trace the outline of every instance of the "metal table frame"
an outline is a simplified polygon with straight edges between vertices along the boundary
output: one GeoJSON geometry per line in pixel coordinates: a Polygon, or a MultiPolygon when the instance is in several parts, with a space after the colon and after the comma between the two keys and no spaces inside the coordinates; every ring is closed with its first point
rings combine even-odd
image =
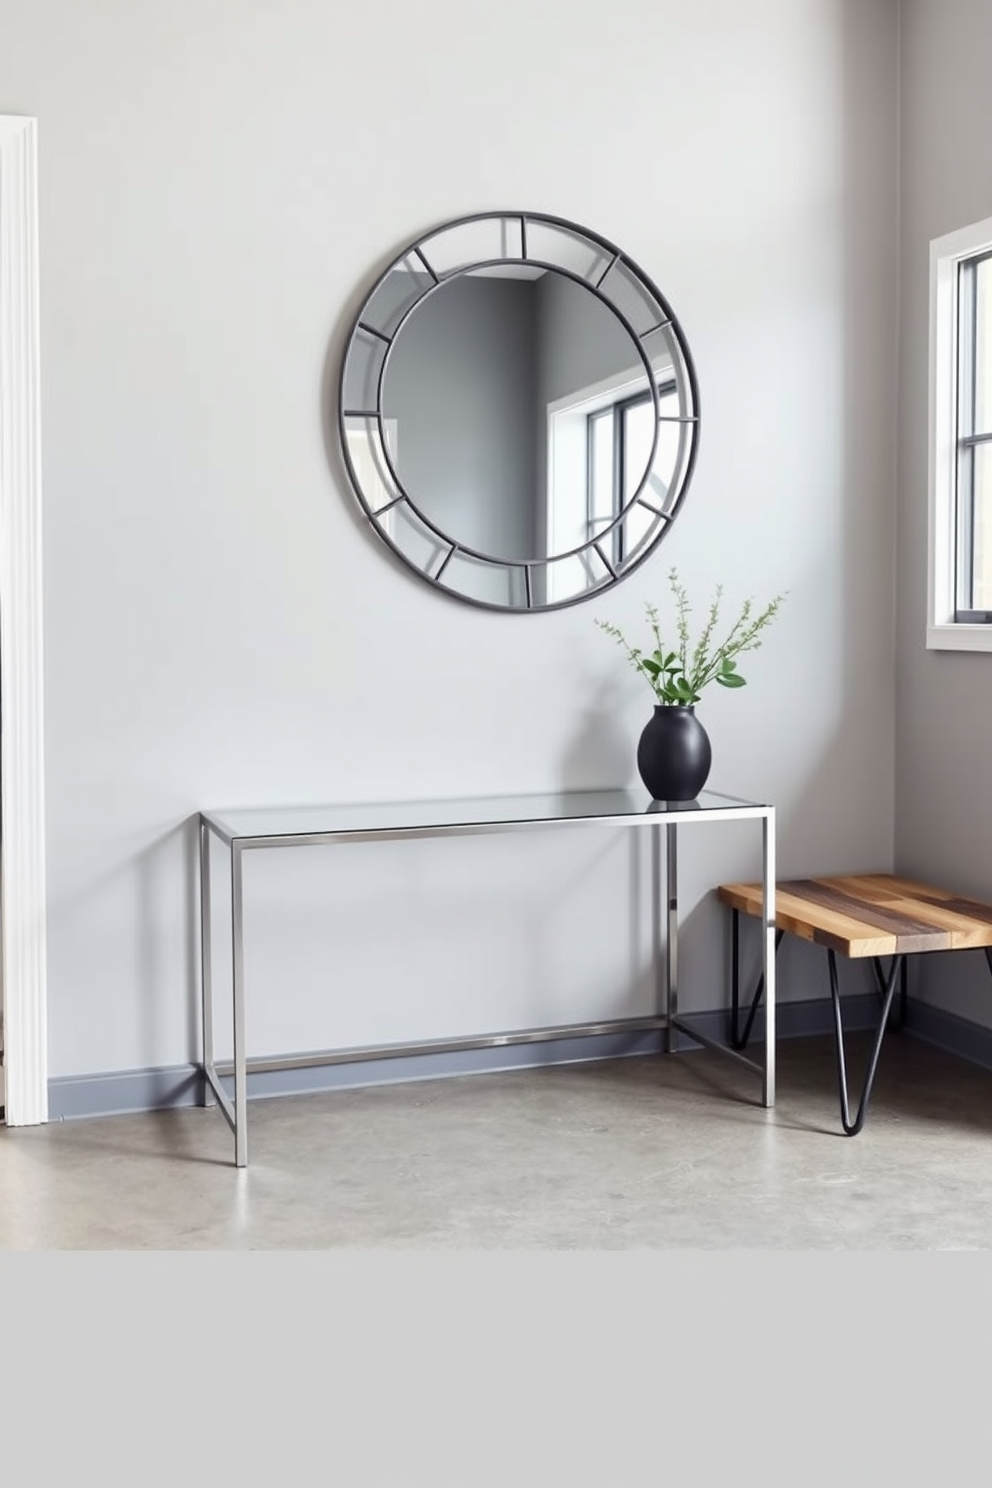
{"type": "MultiPolygon", "coordinates": [[[[665,1031],[665,1052],[676,1053],[678,1031],[696,1043],[716,1050],[761,1076],[761,1106],[775,1106],[775,807],[704,791],[696,802],[682,803],[651,802],[645,793],[617,790],[566,794],[558,797],[492,798],[483,802],[424,802],[425,819],[411,824],[382,823],[389,807],[368,807],[368,821],[361,822],[361,808],[340,807],[349,824],[344,826],[276,830],[258,824],[266,812],[199,812],[201,988],[203,1102],[210,1105],[212,1093],[235,1136],[235,1166],[247,1167],[247,1075],[368,1060],[506,1046],[571,1037],[657,1029],[665,1031]],[[246,1010],[243,896],[243,860],[246,852],[265,849],[487,833],[582,825],[635,827],[656,832],[655,879],[657,890],[663,836],[665,873],[660,902],[666,906],[665,955],[656,944],[656,1014],[649,1016],[440,1039],[249,1059],[246,1055],[246,1010]],[[757,1061],[687,1025],[678,1015],[678,829],[686,824],[759,820],[762,825],[763,892],[762,979],[765,1007],[764,1057],[757,1061]],[[210,847],[213,836],[230,851],[233,1060],[220,1062],[214,1058],[210,847]],[[547,814],[547,801],[562,802],[560,811],[547,814]],[[233,1100],[221,1082],[233,1075],[233,1100]]],[[[325,817],[336,808],[314,808],[313,818],[325,817]]],[[[408,814],[412,803],[397,804],[397,817],[408,814]]]]}

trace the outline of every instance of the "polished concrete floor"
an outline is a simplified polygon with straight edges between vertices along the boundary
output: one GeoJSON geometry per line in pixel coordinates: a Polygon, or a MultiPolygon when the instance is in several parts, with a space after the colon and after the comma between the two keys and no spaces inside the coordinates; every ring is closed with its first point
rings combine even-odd
{"type": "MultiPolygon", "coordinates": [[[[832,1041],[821,1037],[780,1043],[778,1103],[771,1112],[759,1108],[757,1077],[710,1052],[620,1060],[255,1101],[250,1104],[250,1167],[234,1169],[232,1134],[218,1110],[194,1108],[0,1130],[0,1247],[7,1250],[432,1249],[988,1249],[992,1238],[992,1074],[904,1034],[887,1037],[867,1124],[856,1138],[841,1134],[832,1041]]],[[[858,1092],[866,1043],[851,1040],[849,1079],[858,1092]]]]}

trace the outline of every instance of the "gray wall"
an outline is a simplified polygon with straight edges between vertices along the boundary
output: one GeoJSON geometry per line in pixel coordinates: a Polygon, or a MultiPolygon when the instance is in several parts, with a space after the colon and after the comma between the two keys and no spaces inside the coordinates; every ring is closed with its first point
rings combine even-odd
{"type": "MultiPolygon", "coordinates": [[[[788,609],[748,668],[750,687],[704,700],[718,789],[776,801],[783,873],[892,865],[893,569],[896,10],[887,0],[618,1],[605,29],[600,5],[573,6],[568,47],[562,47],[560,0],[504,0],[498,15],[445,0],[343,7],[316,0],[142,3],[0,0],[0,108],[40,118],[51,1074],[63,1076],[183,1062],[196,1053],[193,815],[200,806],[524,791],[633,782],[637,738],[652,698],[593,622],[600,615],[638,633],[645,598],[665,602],[667,568],[676,562],[701,610],[720,579],[729,603],[788,589],[788,609]],[[545,615],[502,616],[455,603],[415,579],[366,533],[329,436],[326,410],[349,320],[376,275],[410,236],[446,218],[510,203],[572,217],[620,243],[671,298],[699,366],[703,414],[700,462],[684,511],[656,555],[606,599],[545,615]],[[631,35],[647,65],[631,88],[631,35]]],[[[645,860],[621,834],[575,832],[290,854],[247,869],[252,1051],[608,1016],[649,1006],[645,860]]],[[[759,871],[757,832],[709,827],[685,836],[682,1005],[691,1012],[724,1002],[726,933],[712,886],[759,871]]],[[[801,958],[783,963],[791,996],[822,995],[821,967],[801,958]]]]}
{"type": "Polygon", "coordinates": [[[548,274],[538,282],[538,311],[540,324],[538,382],[543,404],[553,402],[620,372],[640,366],[630,335],[613,312],[580,286],[560,275],[548,274]]]}
{"type": "MultiPolygon", "coordinates": [[[[898,665],[896,860],[899,869],[984,898],[992,897],[992,799],[989,744],[992,737],[992,656],[925,650],[927,580],[928,426],[928,284],[930,239],[992,215],[992,179],[988,159],[992,112],[987,63],[992,47],[992,8],[982,0],[903,0],[901,24],[900,237],[899,477],[897,623],[898,665]]],[[[937,1005],[992,1027],[992,1000],[983,956],[922,957],[916,968],[920,993],[937,1005]]]]}
{"type": "Polygon", "coordinates": [[[493,556],[518,559],[535,556],[533,522],[537,477],[533,455],[536,437],[535,283],[527,280],[464,277],[444,285],[411,314],[395,344],[384,384],[383,403],[385,417],[397,419],[398,471],[414,503],[450,537],[493,556]]]}

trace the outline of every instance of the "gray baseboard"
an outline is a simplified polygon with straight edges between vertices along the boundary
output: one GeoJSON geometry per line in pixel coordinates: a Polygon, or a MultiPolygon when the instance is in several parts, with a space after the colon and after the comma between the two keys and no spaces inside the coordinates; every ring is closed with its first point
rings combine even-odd
{"type": "Polygon", "coordinates": [[[201,1104],[203,1079],[193,1065],[184,1065],[99,1074],[51,1078],[48,1083],[49,1122],[81,1117],[137,1113],[201,1104]]]}
{"type": "MultiPolygon", "coordinates": [[[[661,1035],[650,1030],[558,1039],[539,1043],[355,1061],[351,1063],[248,1074],[248,1096],[253,1099],[322,1092],[389,1083],[399,1083],[521,1068],[658,1053],[661,1035]]],[[[51,1079],[49,1083],[49,1118],[55,1120],[201,1105],[204,1080],[193,1064],[164,1068],[51,1079]]]]}
{"type": "MultiPolygon", "coordinates": [[[[546,1042],[376,1060],[249,1075],[248,1094],[252,1099],[309,1093],[612,1058],[641,1056],[660,1052],[661,1035],[648,1031],[557,1039],[546,1042]]],[[[50,1079],[49,1084],[49,1120],[63,1120],[201,1105],[204,1081],[193,1064],[169,1067],[50,1079]]],[[[992,1070],[992,1030],[913,999],[909,1001],[906,1030],[928,1043],[992,1070]]],[[[779,1003],[777,1010],[778,1039],[833,1034],[833,1017],[830,999],[779,1003]]],[[[877,1027],[879,1005],[876,996],[867,993],[843,998],[844,1030],[858,1031],[877,1027]]],[[[712,1039],[727,1040],[730,1014],[723,1009],[684,1016],[684,1022],[712,1039]]],[[[757,1042],[763,1038],[763,1013],[759,1010],[751,1037],[757,1042]]],[[[679,1047],[692,1048],[691,1040],[680,1036],[679,1047]]]]}
{"type": "MultiPolygon", "coordinates": [[[[834,1033],[833,1014],[830,998],[779,1003],[776,1008],[777,1036],[778,1040],[834,1033]]],[[[879,1008],[878,998],[871,994],[856,994],[843,997],[843,1020],[845,1030],[857,1031],[877,1027],[879,1008]]],[[[726,1008],[702,1013],[682,1015],[682,1023],[699,1028],[700,1033],[719,1041],[728,1041],[730,1031],[730,1013],[726,1008]]],[[[751,1041],[760,1041],[764,1038],[765,1024],[763,1007],[758,1009],[751,1034],[751,1041]]],[[[742,1032],[746,1021],[746,1010],[742,1013],[740,1025],[742,1032]]]]}
{"type": "Polygon", "coordinates": [[[910,999],[907,1012],[907,1030],[923,1041],[986,1069],[992,1070],[992,1029],[916,999],[910,999]]]}

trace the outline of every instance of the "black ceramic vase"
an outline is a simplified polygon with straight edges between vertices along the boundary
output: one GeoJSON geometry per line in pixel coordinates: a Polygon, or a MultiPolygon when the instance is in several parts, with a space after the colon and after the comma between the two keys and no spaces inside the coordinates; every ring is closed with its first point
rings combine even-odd
{"type": "Polygon", "coordinates": [[[654,800],[677,802],[694,800],[703,788],[708,777],[712,760],[711,744],[705,729],[696,717],[693,706],[658,705],[640,737],[637,753],[637,764],[643,782],[654,800]]]}

